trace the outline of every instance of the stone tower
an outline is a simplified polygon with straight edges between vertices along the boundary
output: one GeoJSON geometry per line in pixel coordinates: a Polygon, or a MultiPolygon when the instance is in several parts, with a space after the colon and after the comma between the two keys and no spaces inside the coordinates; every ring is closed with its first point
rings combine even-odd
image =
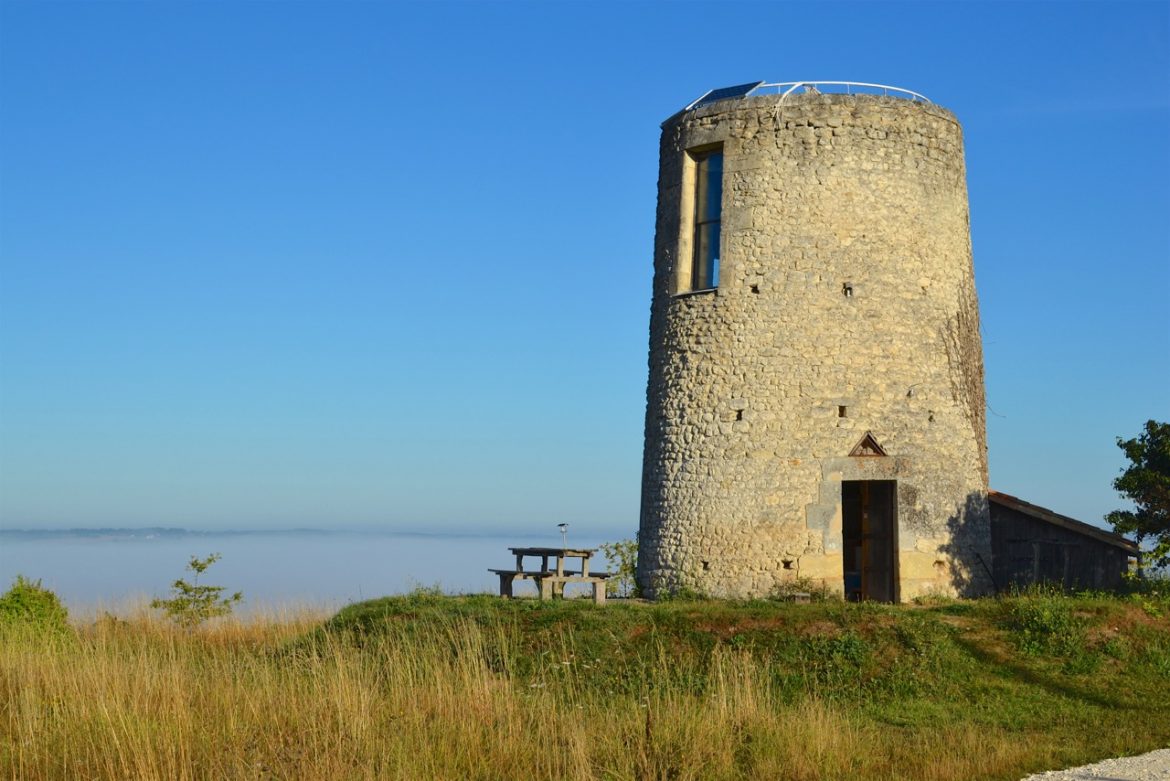
{"type": "Polygon", "coordinates": [[[909,91],[865,85],[760,84],[714,91],[662,123],[638,570],[639,583],[650,597],[684,588],[720,596],[767,596],[781,586],[824,585],[853,599],[904,601],[923,593],[972,594],[989,590],[990,546],[982,352],[970,240],[961,126],[950,112],[909,91]]]}

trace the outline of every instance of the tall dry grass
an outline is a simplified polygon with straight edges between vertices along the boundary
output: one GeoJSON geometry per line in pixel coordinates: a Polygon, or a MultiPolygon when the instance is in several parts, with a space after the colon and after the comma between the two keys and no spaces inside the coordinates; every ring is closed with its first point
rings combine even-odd
{"type": "Polygon", "coordinates": [[[0,636],[0,777],[19,779],[445,779],[703,779],[963,779],[997,777],[1022,764],[1029,749],[1024,743],[975,724],[908,731],[868,721],[844,708],[813,698],[781,702],[764,664],[729,649],[716,649],[703,696],[664,684],[635,695],[612,695],[573,686],[573,677],[554,667],[605,662],[548,655],[549,676],[519,680],[510,670],[518,652],[502,629],[465,620],[433,621],[408,636],[360,647],[323,633],[315,644],[294,643],[316,624],[316,616],[271,621],[225,622],[191,633],[142,615],[129,620],[104,620],[65,635],[12,630],[0,636]]]}

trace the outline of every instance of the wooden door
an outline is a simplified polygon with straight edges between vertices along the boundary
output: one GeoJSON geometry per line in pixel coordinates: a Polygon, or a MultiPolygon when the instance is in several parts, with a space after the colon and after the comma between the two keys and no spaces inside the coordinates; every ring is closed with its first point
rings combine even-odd
{"type": "Polygon", "coordinates": [[[871,600],[883,602],[897,602],[897,546],[896,481],[842,481],[842,531],[844,551],[843,561],[846,598],[852,601],[871,600]]]}

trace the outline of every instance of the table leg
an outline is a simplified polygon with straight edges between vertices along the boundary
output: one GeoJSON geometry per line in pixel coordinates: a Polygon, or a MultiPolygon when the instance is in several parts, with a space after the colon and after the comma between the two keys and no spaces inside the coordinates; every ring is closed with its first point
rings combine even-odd
{"type": "Polygon", "coordinates": [[[581,562],[582,572],[582,577],[589,577],[589,556],[582,556],[581,562]]]}
{"type": "Polygon", "coordinates": [[[606,585],[604,581],[593,581],[593,593],[595,605],[606,605],[606,585]]]}

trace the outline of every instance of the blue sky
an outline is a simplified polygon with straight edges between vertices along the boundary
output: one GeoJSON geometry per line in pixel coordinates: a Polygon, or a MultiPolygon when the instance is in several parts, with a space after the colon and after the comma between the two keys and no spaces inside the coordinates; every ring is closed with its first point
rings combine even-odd
{"type": "Polygon", "coordinates": [[[1109,484],[1124,462],[1114,437],[1135,435],[1146,418],[1170,419],[1170,4],[1164,3],[227,3],[2,3],[0,7],[0,526],[362,527],[543,530],[564,519],[583,533],[632,533],[637,526],[659,122],[707,89],[752,80],[856,80],[906,86],[955,111],[965,128],[973,239],[986,354],[992,486],[1091,522],[1120,503],[1109,484]]]}

